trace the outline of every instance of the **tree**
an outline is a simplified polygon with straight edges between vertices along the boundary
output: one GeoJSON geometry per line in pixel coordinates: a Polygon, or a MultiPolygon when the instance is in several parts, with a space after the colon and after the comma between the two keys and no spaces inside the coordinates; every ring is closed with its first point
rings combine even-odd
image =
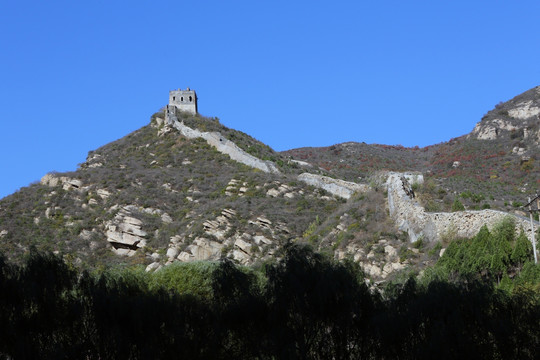
{"type": "Polygon", "coordinates": [[[522,230],[520,234],[516,239],[514,247],[510,257],[513,264],[515,264],[520,270],[526,262],[531,260],[532,253],[533,249],[531,243],[523,231],[522,230]]]}

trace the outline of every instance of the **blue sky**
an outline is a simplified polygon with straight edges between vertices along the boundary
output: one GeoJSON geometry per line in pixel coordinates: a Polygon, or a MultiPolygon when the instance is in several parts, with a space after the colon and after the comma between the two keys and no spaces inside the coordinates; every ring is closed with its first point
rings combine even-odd
{"type": "Polygon", "coordinates": [[[0,3],[0,197],[5,196],[53,171],[75,170],[90,151],[148,124],[150,115],[167,103],[169,89],[191,87],[198,92],[200,114],[219,117],[225,125],[245,132],[279,150],[308,146],[325,146],[347,141],[426,146],[468,133],[486,112],[496,104],[540,84],[540,1],[279,1],[62,1],[5,1],[0,3]]]}

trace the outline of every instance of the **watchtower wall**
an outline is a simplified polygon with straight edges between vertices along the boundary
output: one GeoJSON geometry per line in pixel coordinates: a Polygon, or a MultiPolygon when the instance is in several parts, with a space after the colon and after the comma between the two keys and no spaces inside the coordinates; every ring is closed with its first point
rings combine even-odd
{"type": "Polygon", "coordinates": [[[198,110],[197,109],[197,99],[196,92],[188,88],[185,90],[181,90],[181,89],[169,91],[169,105],[174,106],[179,110],[187,112],[193,114],[197,114],[198,110]]]}

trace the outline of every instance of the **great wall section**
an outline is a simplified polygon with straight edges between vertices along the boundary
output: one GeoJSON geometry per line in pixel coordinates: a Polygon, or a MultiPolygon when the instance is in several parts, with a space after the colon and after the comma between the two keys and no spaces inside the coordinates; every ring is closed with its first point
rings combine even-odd
{"type": "MultiPolygon", "coordinates": [[[[484,210],[469,210],[454,212],[442,212],[430,213],[416,200],[410,188],[410,184],[416,182],[423,183],[423,174],[415,173],[403,173],[389,172],[386,179],[388,213],[399,230],[406,232],[411,242],[422,239],[429,242],[439,241],[445,237],[472,237],[485,225],[490,229],[506,217],[511,216],[515,221],[517,231],[524,231],[530,240],[533,236],[533,230],[528,219],[506,212],[488,209],[484,210]]],[[[204,132],[188,127],[176,117],[177,106],[170,104],[166,106],[164,123],[176,129],[184,136],[188,138],[201,138],[220,152],[227,155],[233,160],[267,173],[281,174],[278,168],[272,161],[265,161],[247,153],[231,141],[222,136],[219,132],[204,132]]],[[[324,190],[334,195],[348,200],[353,194],[364,192],[369,189],[369,185],[350,182],[310,173],[303,173],[298,176],[298,180],[310,185],[324,190]]],[[[539,229],[539,223],[534,221],[534,233],[539,229]]],[[[196,111],[196,96],[194,107],[191,112],[196,111]]]]}
{"type": "MultiPolygon", "coordinates": [[[[432,213],[428,212],[418,202],[410,190],[412,182],[423,182],[422,174],[410,173],[389,173],[387,178],[388,204],[389,213],[399,229],[408,233],[410,241],[415,241],[422,239],[429,241],[438,241],[446,236],[459,237],[472,237],[485,225],[490,229],[509,215],[515,220],[517,232],[524,230],[529,239],[533,238],[529,219],[506,212],[488,209],[484,210],[469,210],[454,212],[438,212],[432,213]]],[[[538,222],[534,222],[535,233],[539,226],[538,222]]]]}

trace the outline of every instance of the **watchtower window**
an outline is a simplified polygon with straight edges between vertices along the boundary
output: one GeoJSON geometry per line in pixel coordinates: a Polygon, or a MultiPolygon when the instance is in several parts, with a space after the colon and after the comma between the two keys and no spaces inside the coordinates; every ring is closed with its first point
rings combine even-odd
{"type": "Polygon", "coordinates": [[[182,96],[181,99],[182,103],[184,100],[182,96]]]}
{"type": "Polygon", "coordinates": [[[175,96],[173,96],[173,102],[175,100],[175,96]]]}
{"type": "Polygon", "coordinates": [[[192,96],[189,96],[189,101],[192,102],[192,96]]]}

